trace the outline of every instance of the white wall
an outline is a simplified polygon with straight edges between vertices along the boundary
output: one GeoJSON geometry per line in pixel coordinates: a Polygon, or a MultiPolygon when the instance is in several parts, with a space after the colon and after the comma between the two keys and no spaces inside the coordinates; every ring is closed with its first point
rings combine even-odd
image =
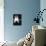
{"type": "Polygon", "coordinates": [[[4,0],[0,0],[0,42],[3,42],[4,40],[4,0]]]}

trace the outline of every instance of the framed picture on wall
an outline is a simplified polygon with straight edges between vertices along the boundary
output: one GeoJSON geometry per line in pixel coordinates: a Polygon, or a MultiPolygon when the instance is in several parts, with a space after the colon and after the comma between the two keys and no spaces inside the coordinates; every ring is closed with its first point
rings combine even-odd
{"type": "Polygon", "coordinates": [[[22,15],[20,14],[13,14],[13,25],[21,25],[22,23],[22,15]]]}

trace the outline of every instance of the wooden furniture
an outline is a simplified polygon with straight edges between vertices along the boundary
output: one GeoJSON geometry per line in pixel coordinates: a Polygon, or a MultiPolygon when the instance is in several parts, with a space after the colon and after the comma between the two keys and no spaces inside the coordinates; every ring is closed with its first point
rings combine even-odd
{"type": "Polygon", "coordinates": [[[36,26],[32,26],[32,33],[34,37],[34,40],[31,46],[44,46],[46,43],[46,34],[45,36],[46,32],[46,29],[38,25],[34,25],[36,26]]]}

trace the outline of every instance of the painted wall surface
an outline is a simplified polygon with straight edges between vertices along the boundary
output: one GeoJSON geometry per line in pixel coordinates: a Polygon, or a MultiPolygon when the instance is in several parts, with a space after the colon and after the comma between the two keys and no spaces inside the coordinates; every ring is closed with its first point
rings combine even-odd
{"type": "MultiPolygon", "coordinates": [[[[43,23],[41,20],[40,25],[46,26],[46,10],[43,12],[42,18],[43,16],[43,23]]],[[[46,4],[46,0],[41,0],[40,3],[41,1],[40,6],[41,11],[44,9],[46,9],[46,4]]]]}
{"type": "Polygon", "coordinates": [[[4,0],[0,0],[0,42],[3,42],[4,40],[4,0]]]}
{"type": "Polygon", "coordinates": [[[3,1],[6,3],[4,3],[5,5],[4,9],[5,7],[4,12],[4,22],[5,30],[4,28],[5,34],[5,40],[10,41],[17,41],[21,38],[25,36],[30,30],[31,32],[32,24],[34,22],[32,22],[34,18],[35,17],[36,17],[35,11],[36,12],[38,12],[40,8],[40,0],[7,0],[3,1]],[[20,26],[13,26],[13,16],[14,12],[16,14],[22,14],[22,25],[20,26]]]}

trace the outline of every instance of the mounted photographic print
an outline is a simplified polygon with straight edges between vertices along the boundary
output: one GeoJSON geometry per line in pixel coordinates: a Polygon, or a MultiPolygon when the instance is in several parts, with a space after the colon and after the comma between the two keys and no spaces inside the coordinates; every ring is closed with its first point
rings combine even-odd
{"type": "Polygon", "coordinates": [[[21,25],[22,23],[22,15],[20,14],[13,14],[13,25],[21,25]]]}

